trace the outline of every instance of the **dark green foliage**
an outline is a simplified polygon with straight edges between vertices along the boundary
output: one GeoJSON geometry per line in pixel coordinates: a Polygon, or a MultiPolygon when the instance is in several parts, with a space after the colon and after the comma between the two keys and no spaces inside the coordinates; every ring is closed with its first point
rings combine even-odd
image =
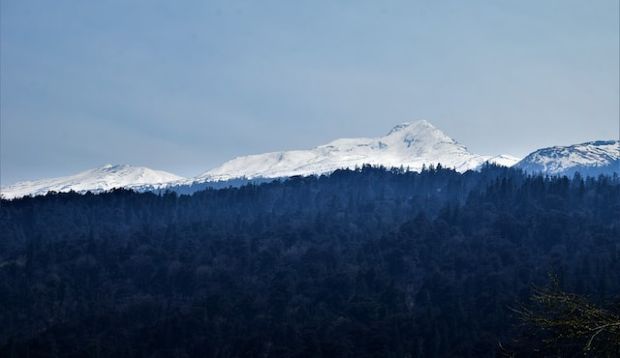
{"type": "Polygon", "coordinates": [[[561,287],[603,302],[620,294],[620,181],[616,176],[582,179],[527,177],[518,171],[494,167],[461,174],[446,169],[430,169],[420,174],[366,167],[357,171],[339,171],[328,177],[295,178],[283,182],[199,192],[191,196],[140,194],[122,190],[100,195],[57,194],[0,203],[0,356],[59,357],[236,357],[243,356],[432,357],[480,357],[498,355],[498,342],[510,342],[517,318],[509,308],[529,297],[531,284],[543,284],[549,271],[557,272],[561,287]]]}

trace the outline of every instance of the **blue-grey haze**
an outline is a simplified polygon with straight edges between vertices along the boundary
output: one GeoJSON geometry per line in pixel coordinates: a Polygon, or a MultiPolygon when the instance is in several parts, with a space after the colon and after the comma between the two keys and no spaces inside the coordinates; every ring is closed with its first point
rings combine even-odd
{"type": "Polygon", "coordinates": [[[119,0],[73,1],[1,0],[0,49],[1,180],[3,185],[26,179],[66,175],[110,162],[143,165],[190,177],[236,156],[285,149],[308,148],[339,137],[380,136],[399,122],[425,118],[477,153],[525,155],[538,147],[617,137],[619,121],[619,0],[409,1],[134,1],[119,0]]]}

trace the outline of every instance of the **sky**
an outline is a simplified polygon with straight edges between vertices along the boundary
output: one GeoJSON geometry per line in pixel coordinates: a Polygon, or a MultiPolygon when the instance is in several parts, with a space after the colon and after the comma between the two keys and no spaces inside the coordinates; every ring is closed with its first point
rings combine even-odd
{"type": "Polygon", "coordinates": [[[578,143],[591,140],[617,138],[620,119],[619,0],[409,1],[160,1],[1,0],[0,5],[0,178],[2,186],[23,180],[67,175],[108,163],[146,166],[192,177],[237,156],[280,150],[311,148],[337,138],[382,136],[400,122],[426,119],[477,154],[508,154],[523,156],[540,147],[578,143]]]}

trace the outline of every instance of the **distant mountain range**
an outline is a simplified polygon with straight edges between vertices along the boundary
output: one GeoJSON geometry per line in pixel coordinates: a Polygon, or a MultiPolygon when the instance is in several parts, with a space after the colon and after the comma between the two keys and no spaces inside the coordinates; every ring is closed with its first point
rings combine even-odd
{"type": "Polygon", "coordinates": [[[425,120],[396,125],[385,136],[373,138],[355,138],[339,139],[311,149],[276,152],[238,157],[193,178],[184,178],[167,172],[126,165],[108,165],[66,177],[21,182],[1,188],[0,194],[3,199],[10,199],[30,195],[42,195],[50,191],[100,192],[116,188],[126,188],[142,191],[153,191],[170,189],[182,192],[191,192],[207,187],[220,187],[251,181],[261,181],[299,175],[316,175],[330,173],[338,169],[360,167],[366,164],[391,168],[395,167],[418,172],[424,167],[438,164],[462,172],[479,169],[485,162],[509,167],[515,166],[529,173],[540,173],[550,175],[572,175],[576,172],[586,175],[620,173],[620,141],[598,141],[562,147],[558,146],[540,149],[528,155],[522,160],[506,154],[492,156],[474,154],[425,120]]]}

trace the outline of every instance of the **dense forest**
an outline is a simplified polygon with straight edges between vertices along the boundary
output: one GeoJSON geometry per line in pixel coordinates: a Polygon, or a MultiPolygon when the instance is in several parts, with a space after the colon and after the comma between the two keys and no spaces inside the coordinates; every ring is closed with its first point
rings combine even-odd
{"type": "Polygon", "coordinates": [[[552,274],[555,290],[571,293],[616,313],[620,299],[620,177],[546,177],[526,175],[517,170],[488,166],[477,172],[458,173],[448,169],[431,167],[420,173],[369,167],[338,171],[329,176],[303,177],[235,188],[209,189],[191,195],[143,193],[120,190],[99,194],[64,193],[0,202],[0,357],[299,357],[407,357],[584,356],[579,346],[549,346],[518,317],[523,312],[538,320],[528,306],[537,289],[547,285],[552,274]]]}

